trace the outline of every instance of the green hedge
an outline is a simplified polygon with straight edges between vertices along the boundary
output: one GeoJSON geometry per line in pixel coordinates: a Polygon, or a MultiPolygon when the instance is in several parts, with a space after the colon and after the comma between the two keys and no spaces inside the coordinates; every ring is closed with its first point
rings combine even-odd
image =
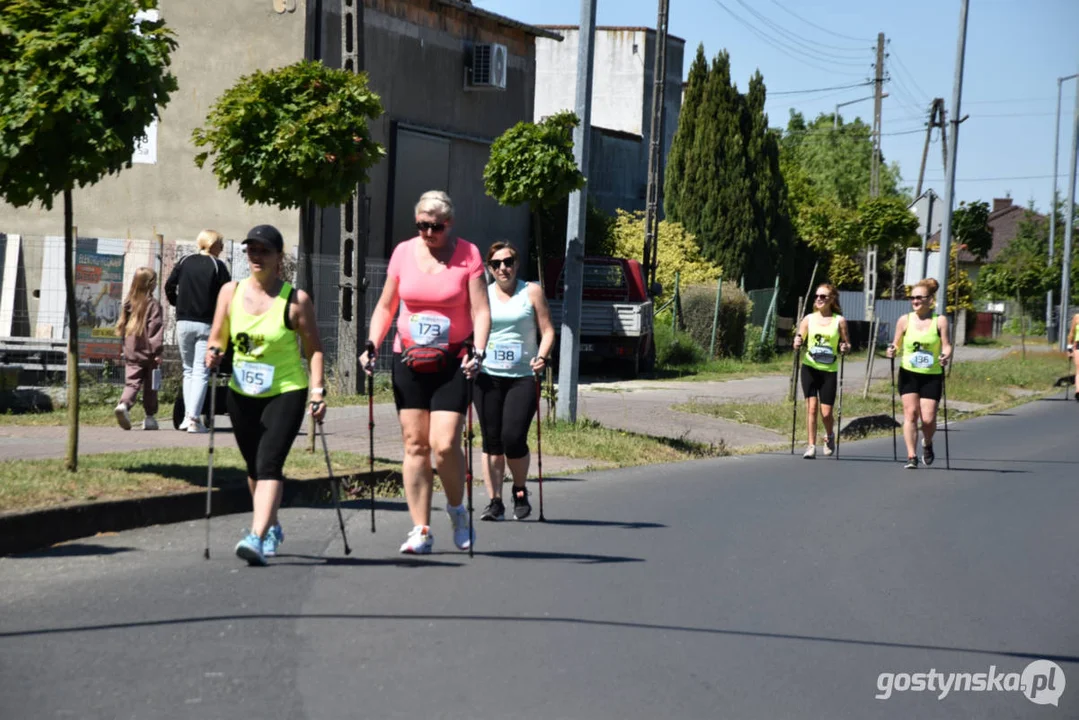
{"type": "MultiPolygon", "coordinates": [[[[748,296],[734,283],[724,282],[722,291],[716,341],[716,356],[739,357],[743,354],[745,339],[745,326],[750,307],[748,296]]],[[[715,308],[716,286],[712,284],[686,288],[681,294],[681,325],[699,347],[704,349],[706,355],[711,345],[712,329],[715,308]]]]}

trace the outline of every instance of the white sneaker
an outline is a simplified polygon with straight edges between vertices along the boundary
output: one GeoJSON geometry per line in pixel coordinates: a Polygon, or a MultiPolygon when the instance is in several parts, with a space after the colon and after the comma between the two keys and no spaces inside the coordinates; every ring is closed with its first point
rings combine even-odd
{"type": "Polygon", "coordinates": [[[209,430],[202,422],[199,418],[190,418],[186,432],[193,434],[204,434],[209,432],[209,430]]]}
{"type": "Polygon", "coordinates": [[[824,451],[824,456],[830,456],[834,453],[835,447],[835,437],[832,435],[827,435],[826,440],[824,451]]]}
{"type": "Polygon", "coordinates": [[[427,554],[431,553],[433,545],[433,537],[428,526],[414,526],[407,538],[400,548],[399,552],[405,554],[427,554]]]}
{"type": "Polygon", "coordinates": [[[123,430],[130,430],[132,426],[131,425],[130,417],[128,408],[122,402],[115,407],[114,413],[118,423],[123,430]]]}
{"type": "Polygon", "coordinates": [[[447,505],[447,512],[450,518],[453,529],[453,537],[454,543],[459,550],[466,550],[470,548],[475,537],[474,529],[470,538],[469,525],[469,518],[467,510],[465,506],[452,507],[447,505]]]}
{"type": "Polygon", "coordinates": [[[153,415],[147,415],[144,419],[142,429],[145,431],[150,430],[155,431],[159,429],[158,423],[156,419],[153,415]]]}
{"type": "Polygon", "coordinates": [[[191,418],[185,416],[184,420],[183,420],[178,428],[179,431],[186,431],[190,425],[191,418]]]}
{"type": "Polygon", "coordinates": [[[812,446],[808,446],[803,456],[804,459],[815,459],[816,455],[816,449],[815,445],[810,445],[812,446]]]}

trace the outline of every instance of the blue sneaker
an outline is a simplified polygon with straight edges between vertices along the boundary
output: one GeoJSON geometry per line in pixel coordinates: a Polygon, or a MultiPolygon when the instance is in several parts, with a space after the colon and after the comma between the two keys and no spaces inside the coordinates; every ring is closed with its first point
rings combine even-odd
{"type": "Polygon", "coordinates": [[[256,566],[254,565],[263,566],[267,564],[263,551],[263,541],[251,531],[236,545],[235,552],[238,557],[247,561],[249,565],[256,566]]]}
{"type": "Polygon", "coordinates": [[[284,535],[281,526],[278,524],[270,527],[263,541],[262,549],[264,557],[275,557],[279,546],[284,543],[284,535]]]}

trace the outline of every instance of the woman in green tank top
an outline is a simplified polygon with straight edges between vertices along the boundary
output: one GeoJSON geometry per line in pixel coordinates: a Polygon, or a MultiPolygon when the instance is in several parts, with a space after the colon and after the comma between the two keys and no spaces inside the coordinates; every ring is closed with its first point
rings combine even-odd
{"type": "Polygon", "coordinates": [[[1073,380],[1075,384],[1075,392],[1074,397],[1076,401],[1079,401],[1079,352],[1075,351],[1079,348],[1079,312],[1073,316],[1069,330],[1068,337],[1070,340],[1068,347],[1068,355],[1072,358],[1074,366],[1073,373],[1074,371],[1073,380]]]}
{"type": "Polygon", "coordinates": [[[897,321],[894,339],[887,349],[888,358],[895,358],[901,348],[901,365],[897,385],[902,398],[904,414],[904,437],[907,449],[906,469],[917,469],[919,462],[916,452],[919,416],[922,430],[922,461],[930,466],[935,458],[932,442],[936,429],[937,408],[943,391],[942,375],[952,353],[949,337],[947,317],[934,313],[935,295],[939,285],[935,279],[927,278],[915,285],[911,292],[912,312],[897,321]]]}
{"type": "Polygon", "coordinates": [[[825,427],[826,435],[824,455],[832,455],[835,448],[835,438],[833,430],[833,411],[838,387],[837,378],[840,354],[846,354],[850,349],[847,321],[842,317],[836,288],[831,283],[823,283],[817,288],[814,300],[815,312],[803,318],[793,342],[796,353],[804,344],[807,348],[802,360],[801,379],[806,408],[808,443],[803,458],[811,459],[816,457],[817,423],[818,406],[825,427]]]}
{"type": "Polygon", "coordinates": [[[206,358],[206,366],[217,369],[227,344],[233,347],[233,373],[229,382],[228,409],[234,436],[247,466],[248,484],[253,500],[253,516],[250,532],[236,545],[235,554],[252,565],[266,565],[266,557],[273,557],[285,537],[277,517],[283,490],[283,465],[302,424],[307,408],[319,423],[325,415],[323,376],[324,359],[311,298],[279,277],[285,243],[278,230],[266,224],[250,229],[244,242],[252,277],[223,286],[219,292],[206,358]],[[302,364],[305,356],[308,364],[307,371],[302,364]]]}

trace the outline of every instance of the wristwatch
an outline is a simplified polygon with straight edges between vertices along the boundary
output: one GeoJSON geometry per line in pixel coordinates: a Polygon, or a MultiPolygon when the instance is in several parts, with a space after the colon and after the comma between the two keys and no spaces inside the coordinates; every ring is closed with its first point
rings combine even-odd
{"type": "Polygon", "coordinates": [[[479,349],[474,351],[474,357],[478,359],[481,363],[486,359],[486,353],[485,349],[479,349]]]}
{"type": "Polygon", "coordinates": [[[321,387],[316,388],[311,388],[309,392],[312,394],[318,394],[325,397],[325,389],[321,387]]]}

